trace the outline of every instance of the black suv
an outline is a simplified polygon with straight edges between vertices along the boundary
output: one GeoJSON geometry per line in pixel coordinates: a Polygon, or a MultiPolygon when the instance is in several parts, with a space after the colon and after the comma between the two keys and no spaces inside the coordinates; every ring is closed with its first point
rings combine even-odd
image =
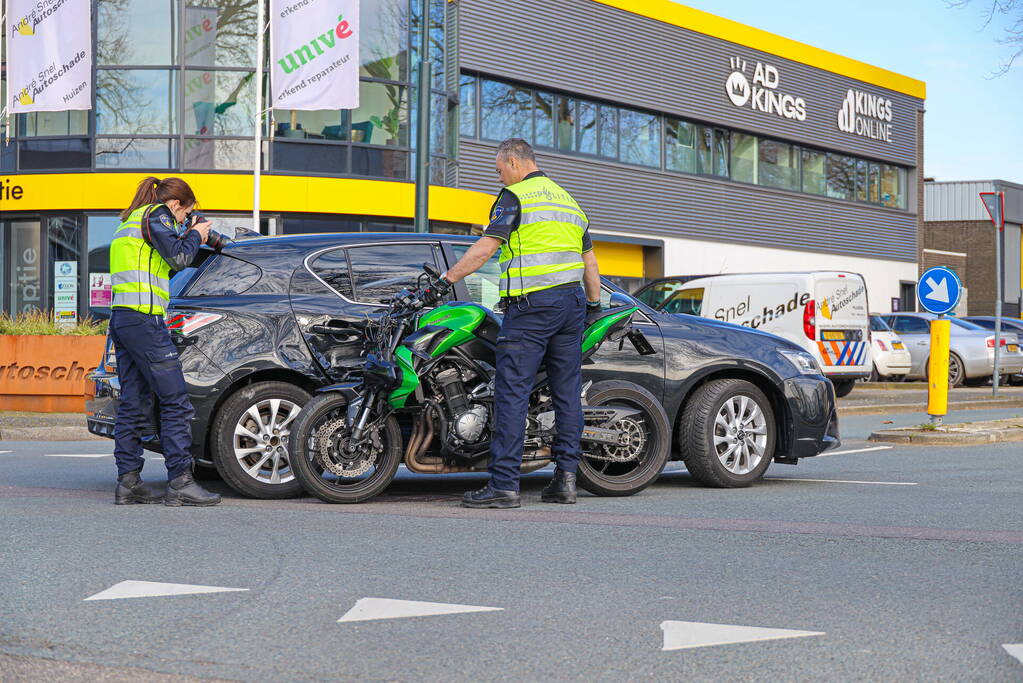
{"type": "MultiPolygon", "coordinates": [[[[288,462],[289,425],[316,389],[343,379],[344,367],[359,363],[362,346],[360,338],[340,339],[316,331],[383,311],[383,301],[406,285],[413,287],[425,261],[444,271],[472,245],[474,238],[435,234],[381,234],[349,233],[258,238],[234,243],[174,277],[167,322],[179,351],[194,410],[192,449],[198,464],[214,468],[238,493],[261,498],[293,497],[301,491],[288,462]]],[[[584,368],[584,380],[622,378],[641,384],[662,401],[675,433],[675,458],[683,458],[694,477],[707,484],[726,487],[749,485],[761,477],[771,461],[789,463],[839,445],[834,392],[810,355],[777,336],[703,318],[663,314],[637,301],[605,281],[603,305],[637,305],[641,310],[635,320],[657,352],[643,357],[628,345],[606,344],[584,368]]],[[[93,375],[87,405],[89,431],[112,438],[119,388],[109,341],[105,358],[93,375]]],[[[498,300],[499,265],[496,257],[453,289],[453,299],[474,301],[492,308],[498,300]]],[[[145,448],[160,452],[156,421],[146,432],[145,448]]]]}

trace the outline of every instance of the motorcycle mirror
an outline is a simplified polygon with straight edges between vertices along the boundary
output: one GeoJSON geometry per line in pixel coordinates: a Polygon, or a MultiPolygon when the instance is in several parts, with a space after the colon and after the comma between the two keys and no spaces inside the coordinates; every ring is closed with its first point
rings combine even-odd
{"type": "Polygon", "coordinates": [[[428,262],[423,262],[423,270],[430,276],[435,279],[439,278],[441,274],[434,265],[428,262]]]}

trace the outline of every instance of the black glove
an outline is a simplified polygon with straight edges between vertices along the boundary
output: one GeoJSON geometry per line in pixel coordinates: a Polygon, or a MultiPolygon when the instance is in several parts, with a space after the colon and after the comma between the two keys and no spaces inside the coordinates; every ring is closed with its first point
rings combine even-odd
{"type": "Polygon", "coordinates": [[[444,298],[451,290],[452,284],[442,277],[433,282],[430,286],[423,290],[422,297],[425,306],[433,306],[444,298]]]}
{"type": "Polygon", "coordinates": [[[586,310],[587,314],[598,313],[602,310],[601,302],[598,300],[594,302],[587,301],[586,310]]]}

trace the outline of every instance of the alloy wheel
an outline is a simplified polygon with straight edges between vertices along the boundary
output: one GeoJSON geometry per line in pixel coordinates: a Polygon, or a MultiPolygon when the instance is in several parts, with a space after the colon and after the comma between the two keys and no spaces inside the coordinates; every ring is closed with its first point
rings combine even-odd
{"type": "Polygon", "coordinates": [[[721,463],[731,474],[742,475],[747,474],[756,468],[766,452],[768,438],[766,418],[762,409],[756,401],[746,395],[736,395],[726,399],[715,418],[714,431],[714,448],[721,463]]]}
{"type": "Polygon", "coordinates": [[[290,463],[288,446],[291,424],[301,411],[301,407],[291,401],[273,398],[260,401],[251,406],[240,416],[234,430],[232,444],[234,454],[243,470],[251,477],[262,483],[283,484],[294,480],[294,475],[290,463]]]}

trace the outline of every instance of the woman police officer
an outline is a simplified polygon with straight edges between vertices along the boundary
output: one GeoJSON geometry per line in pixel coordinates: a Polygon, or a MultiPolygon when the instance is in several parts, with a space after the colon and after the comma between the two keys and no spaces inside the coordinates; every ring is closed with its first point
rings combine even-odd
{"type": "Polygon", "coordinates": [[[194,412],[188,397],[181,364],[164,321],[169,299],[170,273],[190,266],[204,243],[219,249],[226,239],[211,230],[211,224],[193,211],[197,202],[192,189],[182,179],[149,177],[141,182],[130,205],[121,215],[122,223],[114,234],[110,249],[110,265],[113,288],[109,332],[116,349],[117,369],[121,393],[114,429],[114,452],[118,473],[115,504],[163,503],[169,506],[208,506],[220,503],[220,496],[204,489],[192,479],[191,433],[190,422],[194,412]],[[141,433],[151,398],[158,403],[161,441],[169,480],[165,496],[141,481],[140,472],[143,466],[141,433]]]}

